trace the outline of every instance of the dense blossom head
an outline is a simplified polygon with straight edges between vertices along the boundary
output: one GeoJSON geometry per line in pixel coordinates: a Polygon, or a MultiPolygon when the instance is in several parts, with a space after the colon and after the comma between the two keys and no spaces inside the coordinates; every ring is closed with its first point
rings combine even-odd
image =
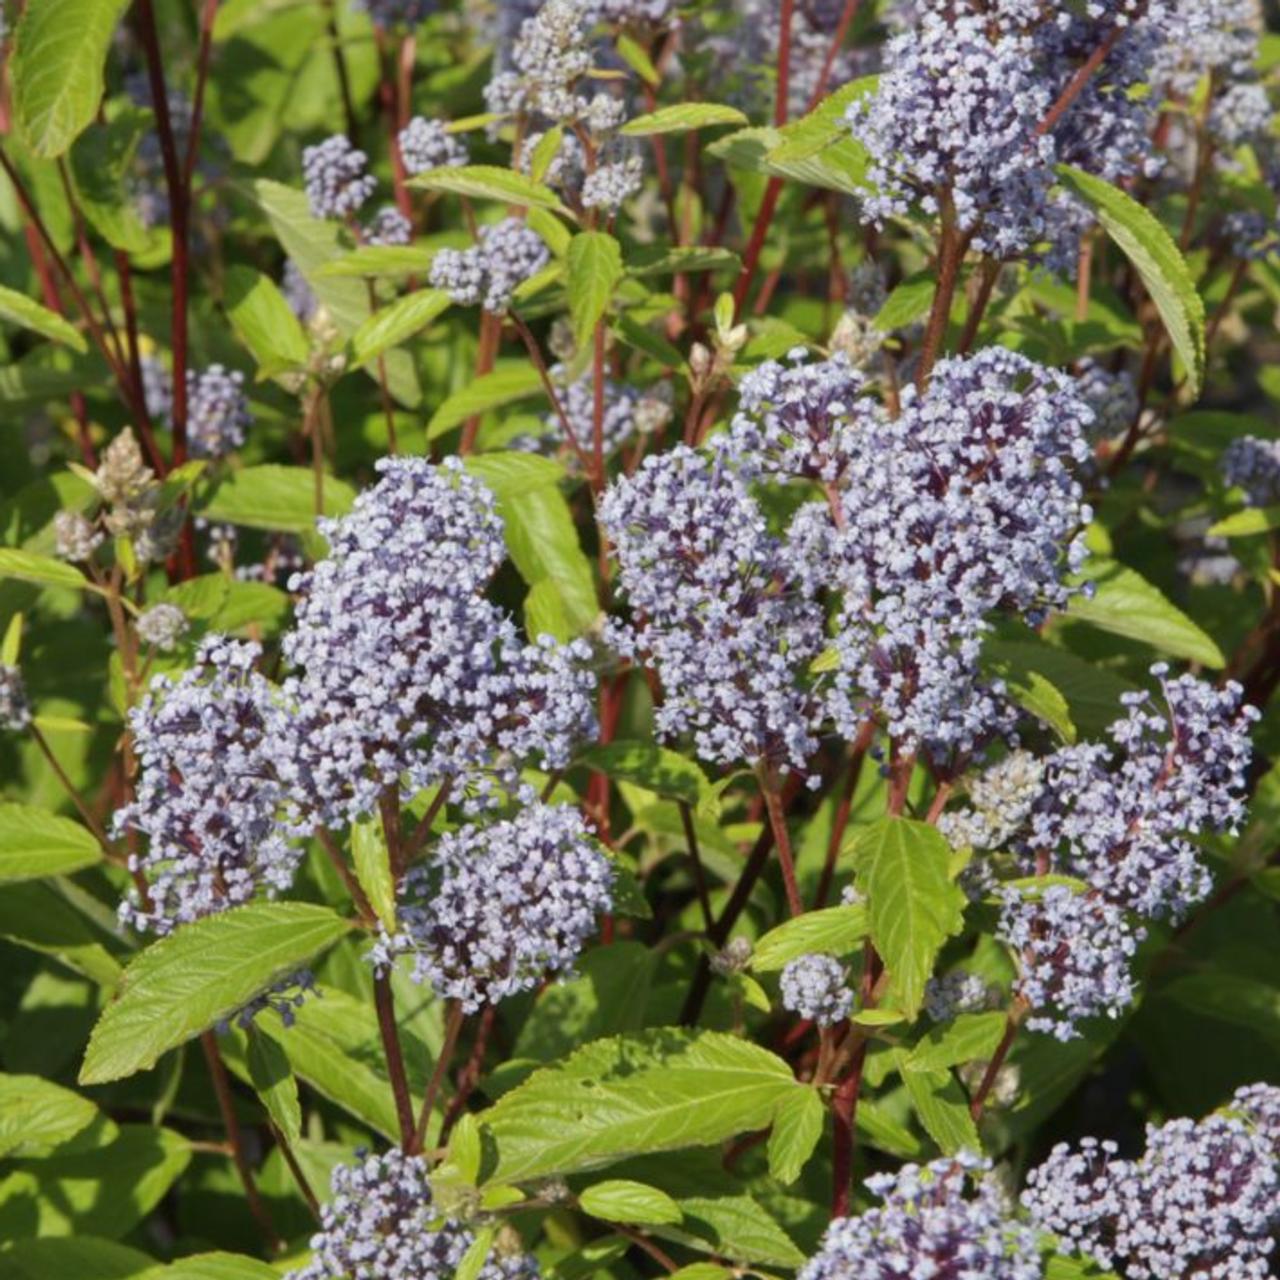
{"type": "Polygon", "coordinates": [[[104,535],[94,522],[77,512],[61,511],[54,518],[55,542],[55,552],[58,557],[73,563],[81,563],[89,561],[104,539],[104,535]]]}
{"type": "Polygon", "coordinates": [[[368,159],[365,153],[352,145],[344,135],[336,134],[318,144],[305,148],[302,155],[304,183],[312,215],[318,218],[344,219],[356,213],[376,188],[376,179],[367,172],[368,159]]]}
{"type": "Polygon", "coordinates": [[[281,290],[291,310],[303,324],[309,324],[319,306],[318,299],[302,271],[292,259],[287,259],[284,265],[281,283],[281,290]]]}
{"type": "Polygon", "coordinates": [[[626,202],[640,191],[643,181],[643,163],[639,155],[631,155],[621,160],[599,165],[583,179],[579,196],[584,208],[603,211],[608,215],[616,214],[626,202]]]}
{"type": "MultiPolygon", "coordinates": [[[[644,428],[644,411],[649,402],[639,391],[625,384],[606,378],[604,382],[602,429],[603,452],[608,458],[644,428]]],[[[559,364],[550,369],[551,377],[559,384],[559,400],[577,446],[589,456],[592,452],[594,440],[595,384],[591,371],[566,382],[566,370],[559,364]]],[[[565,427],[558,413],[552,412],[542,419],[546,434],[527,440],[528,447],[546,450],[561,450],[571,445],[565,437],[565,427]]]]}
{"type": "Polygon", "coordinates": [[[419,458],[381,461],[379,484],[361,494],[349,516],[320,524],[330,546],[330,556],[290,583],[301,595],[295,628],[285,639],[284,654],[297,670],[283,688],[302,725],[291,741],[287,772],[303,813],[321,821],[344,822],[372,809],[383,790],[406,783],[412,790],[495,765],[500,758],[538,759],[552,769],[566,765],[573,744],[594,724],[585,644],[522,643],[510,618],[482,594],[506,552],[492,495],[454,459],[436,467],[419,458]]]}
{"type": "Polygon", "coordinates": [[[1242,488],[1249,506],[1266,506],[1280,502],[1280,440],[1264,440],[1251,435],[1234,439],[1222,453],[1219,463],[1226,484],[1242,488]]]}
{"type": "Polygon", "coordinates": [[[791,353],[787,366],[772,360],[762,363],[743,378],[739,387],[739,410],[723,443],[741,472],[749,476],[761,474],[803,478],[833,482],[839,479],[850,454],[861,446],[855,434],[863,421],[881,416],[864,391],[865,381],[843,354],[824,361],[808,362],[803,347],[791,353]]]}
{"type": "Polygon", "coordinates": [[[1087,358],[1079,363],[1075,391],[1093,413],[1092,435],[1105,439],[1122,434],[1131,427],[1140,409],[1136,388],[1132,374],[1125,369],[1114,373],[1098,360],[1087,358]]]}
{"type": "Polygon", "coordinates": [[[906,1164],[895,1174],[878,1175],[867,1180],[866,1186],[882,1202],[858,1216],[835,1219],[828,1228],[819,1251],[799,1273],[800,1280],[1015,1280],[1039,1280],[1043,1273],[1035,1233],[1017,1222],[993,1180],[981,1176],[989,1167],[988,1163],[965,1153],[924,1165],[906,1164]]]}
{"type": "Polygon", "coordinates": [[[1122,910],[1093,893],[1078,893],[1066,885],[1052,885],[1036,896],[1011,887],[1005,890],[997,936],[1017,953],[1020,972],[1014,991],[1033,1012],[1026,1022],[1030,1030],[1047,1032],[1064,1041],[1078,1036],[1077,1021],[1104,1014],[1115,1018],[1133,1002],[1135,991],[1130,962],[1143,933],[1129,925],[1122,910]]]}
{"type": "Polygon", "coordinates": [[[605,133],[622,121],[621,102],[605,93],[588,96],[580,90],[580,83],[593,67],[589,36],[595,20],[591,5],[582,0],[549,0],[523,21],[510,49],[507,69],[494,76],[484,90],[489,110],[531,116],[540,120],[567,124],[582,123],[593,133],[605,133]]]}
{"type": "Polygon", "coordinates": [[[622,652],[640,656],[657,670],[665,696],[655,715],[660,735],[672,737],[691,732],[700,757],[721,763],[748,761],[801,769],[817,745],[814,730],[822,711],[808,684],[807,667],[825,647],[821,608],[797,591],[784,543],[769,532],[763,516],[743,481],[721,458],[708,459],[682,446],[646,461],[635,476],[619,480],[604,496],[599,512],[618,555],[621,580],[636,618],[634,627],[613,626],[610,637],[622,652]]]}
{"type": "Polygon", "coordinates": [[[363,243],[375,247],[408,245],[412,242],[413,226],[409,219],[393,206],[383,206],[368,222],[360,232],[363,243]]]}
{"type": "Polygon", "coordinates": [[[939,1023],[950,1021],[961,1014],[977,1012],[991,1007],[993,994],[998,995],[986,979],[975,973],[958,969],[928,981],[925,990],[925,1010],[932,1022],[939,1023]]]}
{"type": "Polygon", "coordinates": [[[31,723],[32,717],[24,680],[20,668],[0,663],[0,728],[12,732],[24,731],[31,723]]]}
{"type": "Polygon", "coordinates": [[[244,444],[246,430],[253,423],[244,389],[244,375],[239,371],[228,370],[220,364],[213,364],[202,372],[188,371],[187,380],[188,402],[188,435],[192,456],[207,458],[221,457],[244,444]]]}
{"type": "MultiPolygon", "coordinates": [[[[444,1217],[435,1205],[426,1159],[393,1149],[382,1155],[358,1154],[357,1161],[336,1165],[331,1176],[329,1198],[320,1211],[320,1229],[311,1239],[312,1256],[307,1265],[289,1272],[286,1280],[451,1280],[475,1236],[460,1222],[444,1217]]],[[[538,1264],[531,1256],[506,1257],[492,1253],[479,1272],[479,1280],[538,1280],[538,1264]]]]}
{"type": "Polygon", "coordinates": [[[149,693],[129,717],[140,769],[135,800],[115,814],[116,831],[136,830],[146,838],[147,850],[131,859],[132,868],[146,873],[150,905],[134,900],[121,906],[122,919],[135,927],[165,933],[177,925],[247,902],[263,889],[273,894],[291,886],[300,855],[284,836],[278,818],[285,796],[272,764],[275,746],[293,732],[268,682],[255,671],[259,647],[213,635],[201,643],[194,666],[177,680],[156,676],[149,693]]]}
{"type": "Polygon", "coordinates": [[[398,144],[406,170],[415,175],[435,168],[463,166],[469,162],[469,154],[465,145],[448,132],[445,121],[414,116],[398,135],[398,144]]]}
{"type": "Polygon", "coordinates": [[[1269,1265],[1280,1223],[1280,1180],[1272,1144],[1243,1119],[1214,1115],[1198,1123],[1184,1118],[1148,1128],[1145,1154],[1135,1160],[1118,1159],[1114,1143],[1085,1139],[1076,1151],[1060,1143],[1041,1166],[1031,1172],[1022,1200],[1035,1225],[1056,1235],[1070,1251],[1082,1253],[1102,1267],[1141,1280],[1191,1276],[1222,1280],[1263,1280],[1273,1274],[1269,1265]]]}
{"type": "Polygon", "coordinates": [[[1228,1104],[1228,1112],[1241,1114],[1252,1128],[1256,1136],[1263,1142],[1270,1145],[1278,1162],[1280,1162],[1280,1086],[1259,1082],[1238,1088],[1228,1104]]]}
{"type": "Polygon", "coordinates": [[[586,939],[596,931],[598,915],[611,909],[614,871],[574,808],[530,803],[510,819],[466,826],[442,836],[427,865],[412,869],[404,884],[398,914],[399,932],[383,938],[374,951],[375,964],[386,965],[396,953],[413,954],[415,980],[430,983],[441,998],[458,1000],[468,1012],[537,986],[548,973],[570,973],[586,939]]]}
{"type": "Polygon", "coordinates": [[[855,101],[847,116],[854,135],[870,153],[868,178],[873,191],[861,200],[865,219],[875,222],[902,215],[917,204],[930,213],[943,213],[945,201],[953,204],[956,223],[978,249],[1003,258],[1028,248],[1043,231],[1045,201],[1053,180],[1053,139],[1035,133],[1052,102],[1049,86],[1037,70],[1029,37],[992,33],[983,16],[928,12],[917,29],[893,39],[887,49],[885,70],[874,93],[855,101]]]}
{"type": "Polygon", "coordinates": [[[801,510],[792,526],[796,551],[842,592],[837,641],[842,667],[832,711],[843,732],[852,737],[868,706],[882,715],[894,737],[905,744],[923,744],[940,760],[966,750],[1012,723],[995,686],[984,686],[977,676],[977,661],[988,615],[999,608],[1035,621],[1069,597],[1063,574],[1080,563],[1084,549],[1076,533],[1091,516],[1072,468],[1089,456],[1085,436],[1092,414],[1073,391],[1071,379],[1005,349],[991,348],[971,357],[940,361],[926,395],[904,393],[902,415],[894,420],[867,414],[854,437],[858,446],[843,465],[836,521],[817,503],[801,510]]]}
{"type": "Polygon", "coordinates": [[[432,260],[430,279],[433,286],[446,290],[454,302],[464,305],[482,304],[486,311],[497,314],[506,311],[516,288],[545,267],[550,259],[550,253],[542,238],[517,218],[506,218],[500,222],[479,229],[479,244],[465,250],[443,249],[432,260]]]}
{"type": "Polygon", "coordinates": [[[781,973],[780,989],[783,1006],[790,1011],[823,1027],[833,1026],[849,1017],[853,1004],[853,993],[848,986],[844,968],[834,956],[820,953],[807,953],[788,963],[781,973]]]}
{"type": "Polygon", "coordinates": [[[187,619],[180,608],[170,603],[158,603],[145,610],[137,619],[136,628],[139,639],[144,643],[165,652],[173,650],[187,629],[187,619]]]}
{"type": "Polygon", "coordinates": [[[1127,714],[1109,729],[1116,753],[1097,743],[1063,747],[1046,764],[1045,782],[1019,845],[1030,867],[1043,856],[1056,868],[1086,880],[1096,894],[1148,917],[1179,916],[1206,895],[1211,880],[1188,836],[1209,832],[1235,832],[1244,816],[1245,775],[1251,758],[1250,731],[1259,713],[1241,703],[1241,687],[1233,682],[1217,688],[1186,674],[1173,680],[1159,663],[1152,671],[1161,681],[1163,708],[1143,692],[1124,696],[1127,714]]]}
{"type": "Polygon", "coordinates": [[[944,812],[937,827],[954,847],[988,851],[1000,847],[1024,824],[1041,792],[1044,769],[1043,762],[1027,751],[1015,750],[971,780],[968,787],[968,806],[944,812]]]}

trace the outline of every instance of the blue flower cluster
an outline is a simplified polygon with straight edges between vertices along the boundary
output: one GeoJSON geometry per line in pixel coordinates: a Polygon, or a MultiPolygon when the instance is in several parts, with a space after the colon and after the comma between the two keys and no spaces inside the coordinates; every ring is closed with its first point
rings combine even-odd
{"type": "Polygon", "coordinates": [[[441,249],[433,258],[430,270],[430,284],[447,291],[454,302],[463,305],[481,304],[489,313],[500,314],[508,309],[515,289],[546,266],[550,260],[550,252],[541,237],[518,218],[511,217],[479,229],[479,243],[465,250],[441,249]]]}
{"type": "Polygon", "coordinates": [[[869,715],[877,716],[904,750],[923,749],[942,767],[1013,724],[1014,712],[978,674],[978,658],[991,611],[1004,610],[1037,621],[1069,597],[1062,577],[1084,554],[1076,534],[1090,514],[1071,468],[1088,458],[1086,434],[1093,417],[1067,377],[1002,348],[939,363],[928,394],[904,393],[901,417],[892,420],[862,389],[862,378],[842,355],[813,365],[768,363],[744,380],[741,411],[707,458],[684,447],[648,460],[635,477],[618,481],[601,503],[601,518],[615,545],[634,621],[610,633],[621,651],[655,666],[664,691],[657,722],[666,736],[692,731],[701,757],[718,762],[760,761],[801,770],[827,721],[850,740],[869,715]],[[822,482],[828,501],[801,505],[782,537],[772,532],[749,485],[789,477],[822,482]],[[830,677],[814,678],[809,666],[831,647],[830,677]],[[836,593],[835,638],[827,638],[825,598],[836,593]]]}
{"type": "Polygon", "coordinates": [[[538,985],[548,973],[570,973],[585,941],[595,930],[599,914],[611,910],[614,870],[574,808],[529,803],[510,820],[464,826],[441,837],[427,866],[414,867],[402,883],[397,934],[382,936],[370,956],[377,967],[387,968],[398,954],[412,954],[414,980],[430,984],[441,998],[457,1000],[468,1013],[538,985]]]}
{"type": "Polygon", "coordinates": [[[1280,502],[1280,440],[1265,440],[1250,435],[1234,439],[1221,454],[1219,465],[1224,479],[1228,485],[1242,488],[1248,506],[1262,507],[1280,502]]]}
{"type": "Polygon", "coordinates": [[[922,1165],[906,1164],[894,1174],[880,1174],[866,1180],[866,1187],[881,1203],[857,1216],[835,1219],[828,1228],[819,1251],[799,1272],[799,1280],[978,1280],[1039,1280],[1044,1273],[1035,1232],[1014,1220],[1004,1197],[993,1180],[986,1176],[990,1163],[966,1153],[922,1165]]]}
{"type": "Polygon", "coordinates": [[[376,179],[367,172],[368,157],[343,135],[336,134],[315,145],[305,148],[302,155],[304,184],[312,216],[324,219],[345,219],[355,214],[376,189],[376,179]]]}
{"type": "Polygon", "coordinates": [[[1166,666],[1157,663],[1152,672],[1161,682],[1166,708],[1158,709],[1147,693],[1125,695],[1127,714],[1110,727],[1114,750],[1101,743],[1065,746],[1046,760],[1038,793],[1005,834],[1028,875],[1055,872],[1080,878],[1087,886],[1082,894],[1058,884],[1042,894],[1006,889],[999,934],[1022,958],[1017,990],[1035,1012],[1028,1025],[1066,1039],[1076,1034],[1076,1020],[1103,1012],[1115,1016],[1133,1000],[1129,961],[1144,932],[1130,918],[1178,918],[1206,896],[1212,881],[1188,835],[1236,830],[1243,817],[1246,774],[1251,755],[1249,732],[1259,713],[1241,703],[1241,687],[1230,682],[1219,689],[1186,675],[1169,680],[1166,666]]]}
{"type": "Polygon", "coordinates": [[[416,116],[398,133],[398,146],[407,171],[415,175],[435,168],[464,166],[469,162],[469,154],[466,147],[453,135],[448,132],[444,121],[416,116]]]}
{"type": "Polygon", "coordinates": [[[200,644],[193,667],[174,682],[163,676],[153,679],[150,693],[129,716],[139,768],[135,800],[115,813],[116,833],[135,830],[147,837],[147,851],[131,856],[130,867],[147,877],[149,904],[135,896],[121,905],[121,920],[135,928],[164,933],[178,925],[250,900],[263,887],[274,893],[290,887],[301,855],[278,820],[287,795],[274,767],[275,746],[290,735],[291,726],[269,683],[254,670],[261,649],[252,644],[210,636],[200,644]]]}
{"type": "Polygon", "coordinates": [[[722,455],[708,458],[684,446],[647,460],[633,477],[620,479],[602,498],[599,515],[617,550],[622,585],[633,609],[632,624],[610,622],[607,636],[618,651],[655,668],[664,694],[655,714],[658,733],[667,739],[691,732],[700,758],[721,763],[764,762],[774,767],[802,769],[818,743],[813,733],[822,711],[806,680],[807,667],[825,648],[822,608],[798,589],[784,542],[771,533],[746,484],[722,455]]]}
{"type": "MultiPolygon", "coordinates": [[[[320,1230],[311,1238],[312,1257],[308,1263],[287,1273],[287,1280],[451,1280],[475,1236],[459,1221],[444,1216],[436,1206],[425,1159],[392,1149],[381,1155],[362,1154],[357,1162],[336,1165],[331,1176],[330,1197],[321,1210],[320,1230]]],[[[536,1259],[526,1254],[508,1256],[493,1254],[479,1271],[478,1280],[537,1280],[540,1273],[536,1259]]]]}
{"type": "Polygon", "coordinates": [[[1089,1258],[1103,1268],[1139,1280],[1178,1276],[1211,1277],[1215,1280],[1267,1280],[1280,1224],[1280,1174],[1276,1166],[1276,1133],[1268,1130],[1280,1105],[1280,1091],[1273,1086],[1255,1085],[1239,1090],[1229,1106],[1237,1114],[1213,1115],[1199,1122],[1179,1118],[1160,1126],[1148,1126],[1145,1154],[1135,1160],[1119,1159],[1115,1143],[1085,1138],[1076,1151],[1061,1143],[1029,1177],[1022,1201],[1036,1226],[1055,1234],[1066,1247],[1089,1258]]]}
{"type": "Polygon", "coordinates": [[[289,583],[300,596],[294,629],[284,638],[284,655],[295,670],[282,687],[296,723],[279,766],[291,785],[301,824],[343,825],[373,810],[385,789],[406,786],[410,793],[449,778],[539,759],[549,768],[564,767],[575,742],[590,735],[595,724],[585,643],[522,642],[511,618],[482,594],[505,555],[502,526],[489,491],[452,458],[438,467],[420,459],[400,458],[379,463],[380,482],[360,495],[350,515],[319,523],[331,555],[289,583]]]}
{"type": "Polygon", "coordinates": [[[811,1021],[821,1027],[830,1027],[844,1021],[853,1009],[853,993],[847,985],[845,969],[834,956],[821,953],[807,953],[789,962],[783,970],[780,979],[780,992],[783,1006],[800,1017],[811,1021]]]}
{"type": "Polygon", "coordinates": [[[188,418],[187,428],[190,451],[197,458],[219,458],[244,445],[247,429],[253,422],[244,390],[244,375],[238,370],[232,371],[219,364],[214,364],[199,373],[190,369],[187,374],[188,418]]]}

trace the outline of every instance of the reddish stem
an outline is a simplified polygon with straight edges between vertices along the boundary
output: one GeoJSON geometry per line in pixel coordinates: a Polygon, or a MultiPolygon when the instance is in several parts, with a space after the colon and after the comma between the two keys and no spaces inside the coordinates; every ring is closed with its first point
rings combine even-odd
{"type": "Polygon", "coordinates": [[[401,1136],[401,1146],[407,1153],[420,1149],[415,1144],[415,1129],[411,1099],[394,1007],[394,1000],[388,973],[374,973],[374,997],[380,1033],[401,1136]]]}

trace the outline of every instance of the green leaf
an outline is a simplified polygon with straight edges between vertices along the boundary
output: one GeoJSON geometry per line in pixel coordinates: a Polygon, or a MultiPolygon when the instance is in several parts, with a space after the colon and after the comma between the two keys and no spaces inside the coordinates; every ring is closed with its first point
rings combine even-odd
{"type": "Polygon", "coordinates": [[[155,1207],[188,1166],[192,1152],[187,1138],[170,1130],[143,1125],[121,1125],[114,1141],[83,1152],[56,1155],[28,1163],[0,1181],[0,1240],[29,1232],[41,1236],[77,1236],[87,1234],[111,1238],[126,1235],[155,1207]]]}
{"type": "Polygon", "coordinates": [[[398,1140],[399,1134],[393,1094],[385,1076],[377,1025],[370,1007],[344,992],[330,987],[321,987],[318,999],[308,1001],[297,1011],[295,1024],[282,1033],[279,1041],[296,1076],[321,1095],[385,1138],[398,1140]]]}
{"type": "Polygon", "coordinates": [[[224,300],[228,316],[237,334],[253,354],[261,379],[304,367],[310,358],[310,344],[297,318],[275,283],[260,273],[246,267],[235,265],[227,270],[224,287],[224,300]]]}
{"type": "Polygon", "coordinates": [[[0,285],[0,318],[69,346],[82,355],[89,349],[82,335],[64,318],[25,295],[0,285]]]}
{"type": "MultiPolygon", "coordinates": [[[[962,1150],[981,1152],[981,1142],[970,1114],[968,1100],[958,1081],[949,1070],[931,1071],[903,1069],[902,1076],[913,1106],[925,1130],[945,1155],[953,1155],[962,1150]]],[[[897,1050],[901,1070],[906,1055],[897,1050]]]]}
{"type": "MultiPolygon", "coordinates": [[[[221,482],[200,511],[207,519],[253,528],[303,533],[314,530],[317,515],[315,499],[315,477],[311,468],[266,464],[235,471],[221,482]]],[[[340,516],[350,510],[355,498],[354,490],[344,481],[326,475],[323,480],[323,515],[340,516]]]]}
{"type": "Polygon", "coordinates": [[[1251,507],[1233,513],[1212,525],[1207,532],[1211,536],[1230,538],[1236,537],[1255,536],[1280,526],[1280,506],[1268,506],[1266,507],[1251,507]]]}
{"type": "Polygon", "coordinates": [[[465,461],[466,470],[483,482],[499,501],[538,488],[558,485],[565,476],[564,467],[555,460],[517,451],[508,451],[469,456],[465,461]]]}
{"type": "Polygon", "coordinates": [[[187,617],[207,624],[211,630],[230,633],[253,623],[268,631],[277,631],[290,611],[289,596],[283,591],[264,582],[238,580],[221,573],[210,573],[175,584],[164,591],[161,599],[180,608],[187,617]]]}
{"type": "Polygon", "coordinates": [[[37,808],[12,803],[0,804],[0,882],[13,882],[69,873],[97,863],[102,859],[102,852],[94,836],[80,824],[37,808]]]}
{"type": "Polygon", "coordinates": [[[17,29],[9,65],[15,122],[23,138],[36,156],[51,158],[62,155],[98,111],[104,88],[104,66],[115,28],[127,5],[127,0],[34,0],[26,5],[17,29]]]}
{"type": "Polygon", "coordinates": [[[1064,742],[1075,743],[1077,736],[1076,728],[1071,718],[1070,707],[1064,695],[1052,682],[1035,670],[1017,672],[997,662],[987,663],[990,670],[1005,683],[1008,693],[1017,705],[1053,730],[1064,742]]]}
{"type": "Polygon", "coordinates": [[[215,1252],[189,1256],[147,1273],[141,1280],[280,1280],[280,1273],[269,1265],[255,1258],[223,1252],[215,1252]]]}
{"type": "Polygon", "coordinates": [[[1060,164],[1055,169],[1065,186],[1091,208],[1107,232],[1137,270],[1160,315],[1174,347],[1186,368],[1193,394],[1198,395],[1203,385],[1205,369],[1205,310],[1186,261],[1166,229],[1153,214],[1120,189],[1102,179],[1074,167],[1060,164]]]}
{"type": "Polygon", "coordinates": [[[636,278],[718,270],[740,271],[741,261],[736,253],[719,246],[685,246],[661,247],[632,251],[626,267],[626,275],[636,278]]]}
{"type": "Polygon", "coordinates": [[[900,282],[891,292],[874,319],[875,328],[884,334],[909,326],[929,311],[936,291],[937,281],[936,273],[932,271],[922,271],[900,282]]]}
{"type": "Polygon", "coordinates": [[[783,1099],[798,1086],[788,1065],[770,1052],[721,1033],[660,1028],[588,1044],[560,1064],[543,1068],[502,1098],[482,1119],[497,1150],[496,1164],[485,1180],[511,1182],[596,1168],[630,1156],[717,1143],[735,1135],[767,1127],[783,1099]]]}
{"type": "Polygon", "coordinates": [[[793,959],[810,952],[824,952],[839,957],[850,953],[864,940],[869,928],[866,910],[862,905],[844,905],[809,912],[786,921],[765,934],[755,946],[751,960],[751,968],[758,972],[768,972],[782,969],[793,959]]]}
{"type": "Polygon", "coordinates": [[[1225,666],[1225,658],[1214,640],[1175,605],[1155,586],[1134,570],[1117,562],[1098,559],[1087,565],[1083,575],[1094,583],[1094,594],[1088,599],[1082,593],[1073,596],[1065,615],[1115,635],[1143,642],[1167,654],[1217,668],[1225,666]]]}
{"type": "Polygon", "coordinates": [[[663,797],[697,806],[711,787],[709,781],[698,764],[669,749],[644,741],[616,740],[607,744],[593,744],[579,753],[578,762],[612,778],[637,784],[663,797]]]}
{"type": "Polygon", "coordinates": [[[0,936],[27,948],[53,957],[105,987],[114,984],[120,974],[120,966],[103,945],[103,936],[92,929],[83,916],[73,909],[56,887],[57,881],[9,883],[0,894],[0,936]]]}
{"type": "Polygon", "coordinates": [[[465,1110],[459,1117],[449,1137],[447,1163],[460,1174],[467,1185],[474,1186],[478,1179],[482,1156],[482,1147],[479,1123],[474,1113],[465,1110]]]}
{"type": "Polygon", "coordinates": [[[661,82],[661,76],[645,49],[634,38],[622,32],[616,39],[616,52],[630,68],[635,71],[646,84],[656,88],[661,82]]]}
{"type": "Polygon", "coordinates": [[[0,1158],[26,1158],[42,1155],[75,1137],[101,1116],[96,1105],[84,1097],[36,1076],[0,1074],[0,1158]]]}
{"type": "Polygon", "coordinates": [[[580,546],[578,531],[566,498],[559,488],[552,485],[542,485],[522,491],[512,491],[499,498],[498,509],[504,523],[504,534],[510,558],[524,580],[531,588],[551,586],[555,592],[570,635],[579,635],[593,624],[599,613],[594,576],[591,563],[580,546]]]}
{"type": "Polygon", "coordinates": [[[568,215],[568,211],[550,188],[520,173],[495,166],[470,165],[438,168],[421,173],[409,180],[408,185],[415,188],[447,192],[472,198],[492,200],[509,205],[544,208],[568,215]]]}
{"type": "Polygon", "coordinates": [[[16,1238],[8,1242],[0,1253],[0,1280],[149,1280],[156,1265],[151,1257],[135,1249],[104,1238],[84,1235],[77,1237],[54,1237],[42,1239],[16,1238]]]}
{"type": "Polygon", "coordinates": [[[900,817],[883,817],[859,833],[853,847],[857,879],[865,895],[871,936],[892,977],[895,1004],[913,1017],[920,1011],[924,990],[943,942],[962,927],[965,897],[949,878],[951,848],[934,826],[900,817]]]}
{"type": "Polygon", "coordinates": [[[455,1275],[454,1280],[476,1280],[482,1270],[492,1248],[497,1232],[497,1226],[490,1224],[479,1229],[459,1262],[455,1275]]]}
{"type": "Polygon", "coordinates": [[[434,250],[411,245],[363,245],[344,256],[325,263],[316,269],[316,276],[321,279],[348,278],[366,279],[383,278],[399,278],[427,273],[435,254],[434,250]]]}
{"type": "Polygon", "coordinates": [[[795,1270],[804,1264],[805,1256],[762,1204],[750,1195],[717,1195],[719,1196],[680,1197],[678,1203],[684,1216],[683,1224],[656,1227],[654,1234],[744,1265],[764,1265],[795,1270]]]}
{"type": "Polygon", "coordinates": [[[543,393],[542,383],[538,372],[526,359],[499,361],[491,372],[474,379],[441,403],[427,424],[427,439],[433,440],[478,414],[543,393]]]}
{"type": "Polygon", "coordinates": [[[636,137],[683,133],[705,127],[725,125],[746,125],[749,119],[737,108],[720,104],[696,102],[669,106],[628,121],[619,131],[622,135],[636,137]]]}
{"type": "MultiPolygon", "coordinates": [[[[347,253],[343,230],[336,223],[311,217],[306,196],[302,192],[262,178],[253,183],[252,193],[268,218],[279,243],[301,271],[343,337],[349,340],[374,310],[365,280],[322,277],[318,270],[326,264],[343,258],[347,253]]],[[[406,351],[392,350],[386,353],[385,362],[389,391],[404,406],[415,409],[421,402],[422,394],[412,357],[406,351]]],[[[377,379],[377,370],[369,370],[369,377],[377,379]]]]}
{"type": "Polygon", "coordinates": [[[904,1071],[937,1071],[972,1061],[990,1059],[1005,1032],[1007,1017],[1003,1012],[995,1011],[960,1015],[951,1022],[934,1028],[911,1051],[903,1065],[904,1071]]]}
{"type": "Polygon", "coordinates": [[[302,1120],[297,1087],[288,1059],[279,1042],[258,1026],[254,1025],[247,1030],[248,1044],[247,1063],[253,1087],[276,1127],[289,1143],[296,1143],[301,1135],[302,1120]]]}
{"type": "Polygon", "coordinates": [[[450,306],[450,297],[444,290],[425,289],[413,292],[371,315],[360,327],[352,338],[353,358],[356,364],[367,364],[389,349],[398,346],[436,320],[450,306]]]}
{"type": "Polygon", "coordinates": [[[352,824],[352,856],[356,877],[379,921],[390,933],[396,930],[395,887],[390,866],[389,852],[379,823],[367,818],[352,824]]]}
{"type": "Polygon", "coordinates": [[[768,1163],[771,1176],[784,1183],[794,1182],[814,1152],[823,1130],[825,1111],[821,1095],[816,1089],[808,1087],[789,1095],[778,1108],[768,1142],[768,1163]]]}
{"type": "Polygon", "coordinates": [[[663,1191],[642,1183],[620,1179],[601,1182],[583,1191],[579,1198],[581,1206],[585,1212],[602,1220],[642,1225],[672,1224],[681,1222],[683,1215],[677,1203],[663,1191]]]}
{"type": "Polygon", "coordinates": [[[114,247],[135,255],[151,255],[161,250],[170,233],[167,228],[150,228],[144,225],[128,187],[139,142],[155,126],[152,112],[138,108],[127,108],[117,112],[109,122],[91,124],[76,140],[70,151],[70,167],[80,208],[89,224],[114,247]]]}
{"type": "Polygon", "coordinates": [[[11,548],[0,548],[0,578],[12,578],[43,586],[51,586],[99,591],[97,587],[72,565],[49,556],[11,548]]]}
{"type": "Polygon", "coordinates": [[[596,326],[608,309],[616,286],[624,273],[620,246],[612,236],[602,232],[586,231],[574,235],[567,252],[567,287],[569,306],[575,338],[580,348],[586,348],[596,326]]]}
{"type": "Polygon", "coordinates": [[[984,645],[984,670],[1004,678],[1012,685],[1024,686],[1033,684],[1037,676],[1047,679],[1066,699],[1072,724],[1086,738],[1097,738],[1122,712],[1120,697],[1134,688],[1127,680],[1066,650],[1052,646],[1028,631],[1024,640],[988,639],[984,645]]]}
{"type": "Polygon", "coordinates": [[[243,906],[182,926],[140,953],[127,967],[114,1000],[109,1004],[93,1030],[80,1075],[81,1083],[104,1083],[152,1067],[162,1054],[231,1016],[275,982],[291,974],[346,933],[352,924],[328,908],[309,904],[260,902],[243,906]]]}

